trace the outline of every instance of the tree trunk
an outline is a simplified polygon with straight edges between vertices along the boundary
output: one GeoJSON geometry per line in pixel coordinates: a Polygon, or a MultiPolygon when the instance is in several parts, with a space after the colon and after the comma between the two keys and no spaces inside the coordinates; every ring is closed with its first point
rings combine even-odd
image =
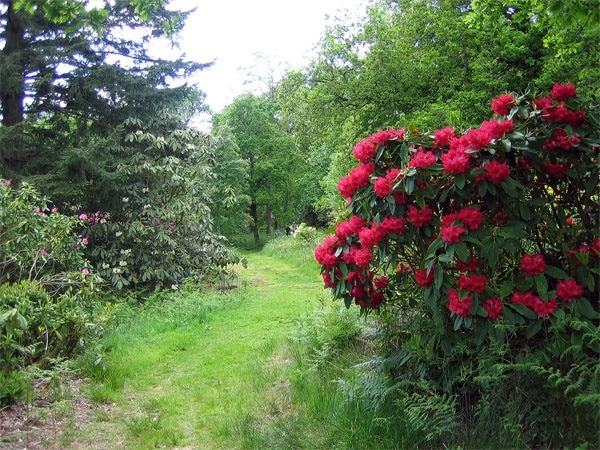
{"type": "Polygon", "coordinates": [[[258,225],[258,208],[256,203],[252,202],[250,206],[250,215],[252,219],[252,223],[251,226],[254,238],[254,240],[255,244],[259,244],[260,240],[259,230],[258,225]]]}
{"type": "Polygon", "coordinates": [[[271,210],[268,206],[266,209],[265,217],[266,227],[266,235],[269,236],[271,235],[271,230],[272,214],[271,210]]]}
{"type": "Polygon", "coordinates": [[[24,29],[17,13],[14,8],[14,1],[9,1],[6,14],[5,45],[2,51],[3,56],[2,67],[0,67],[0,99],[2,107],[2,124],[7,127],[21,123],[24,119],[24,111],[23,107],[24,93],[24,67],[22,53],[24,42],[24,29]]]}
{"type": "MultiPolygon", "coordinates": [[[[8,1],[8,6],[6,14],[6,28],[4,32],[5,45],[2,51],[2,62],[0,66],[0,103],[3,127],[12,127],[24,122],[24,99],[25,95],[24,66],[22,52],[24,45],[24,29],[17,13],[14,8],[14,1],[8,1]]],[[[9,130],[4,130],[3,142],[0,146],[0,168],[3,175],[7,176],[20,172],[22,167],[23,141],[22,130],[19,126],[9,130]]]]}

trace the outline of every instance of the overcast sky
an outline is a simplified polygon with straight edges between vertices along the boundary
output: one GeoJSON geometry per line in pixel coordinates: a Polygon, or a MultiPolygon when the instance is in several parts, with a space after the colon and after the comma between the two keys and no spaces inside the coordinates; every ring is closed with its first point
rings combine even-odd
{"type": "Polygon", "coordinates": [[[248,87],[243,84],[247,71],[239,69],[254,66],[255,54],[262,53],[274,64],[281,62],[292,68],[303,68],[310,58],[311,52],[321,37],[327,23],[326,16],[334,17],[347,9],[353,14],[361,15],[364,10],[363,0],[175,0],[172,5],[178,10],[197,9],[188,20],[180,38],[181,49],[191,61],[204,62],[215,60],[215,64],[197,77],[198,87],[206,93],[206,102],[216,113],[232,102],[233,98],[247,91],[248,87]]]}

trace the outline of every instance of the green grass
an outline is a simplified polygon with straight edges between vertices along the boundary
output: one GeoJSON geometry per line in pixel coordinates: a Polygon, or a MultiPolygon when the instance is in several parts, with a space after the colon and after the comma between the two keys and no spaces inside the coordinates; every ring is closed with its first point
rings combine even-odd
{"type": "Polygon", "coordinates": [[[240,270],[241,286],[238,291],[227,293],[184,291],[162,299],[155,299],[138,308],[124,307],[117,312],[114,330],[105,336],[100,349],[105,367],[88,360],[86,368],[96,379],[89,385],[92,398],[109,406],[97,421],[85,428],[71,444],[72,448],[90,447],[151,448],[244,448],[252,439],[242,431],[245,419],[252,420],[256,416],[267,425],[276,420],[290,403],[292,395],[286,377],[289,369],[288,338],[296,328],[299,317],[318,307],[322,287],[317,266],[309,250],[305,249],[274,257],[267,251],[245,253],[249,260],[248,268],[240,270]]]}

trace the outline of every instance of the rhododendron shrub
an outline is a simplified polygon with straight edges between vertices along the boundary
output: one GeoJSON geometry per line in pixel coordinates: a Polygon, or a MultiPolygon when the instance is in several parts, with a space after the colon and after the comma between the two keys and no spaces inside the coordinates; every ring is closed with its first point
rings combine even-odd
{"type": "Polygon", "coordinates": [[[470,331],[481,341],[487,336],[504,341],[506,326],[527,340],[568,315],[589,322],[598,318],[600,252],[598,190],[599,125],[594,111],[585,100],[577,97],[575,86],[556,84],[548,96],[502,94],[491,102],[493,118],[463,133],[448,126],[431,134],[392,129],[378,132],[358,143],[353,152],[359,163],[339,184],[340,194],[347,199],[348,215],[315,251],[316,260],[321,264],[324,283],[349,306],[356,303],[364,312],[397,305],[420,310],[439,334],[470,331]]]}

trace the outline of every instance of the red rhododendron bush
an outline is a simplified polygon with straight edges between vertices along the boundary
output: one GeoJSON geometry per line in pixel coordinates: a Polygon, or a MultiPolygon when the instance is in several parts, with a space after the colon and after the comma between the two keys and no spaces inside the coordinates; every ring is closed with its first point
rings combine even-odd
{"type": "Polygon", "coordinates": [[[400,328],[413,333],[404,344],[404,362],[422,352],[450,355],[458,342],[484,343],[491,342],[509,345],[512,350],[539,348],[563,339],[566,348],[573,343],[586,355],[597,357],[600,346],[597,332],[600,252],[598,195],[599,122],[588,102],[578,97],[573,84],[556,84],[547,96],[502,94],[491,102],[493,118],[463,133],[449,127],[430,133],[391,129],[379,132],[358,143],[353,150],[358,165],[339,181],[339,193],[347,199],[348,215],[314,252],[326,285],[349,306],[354,303],[365,311],[378,310],[396,314],[400,328]]]}

